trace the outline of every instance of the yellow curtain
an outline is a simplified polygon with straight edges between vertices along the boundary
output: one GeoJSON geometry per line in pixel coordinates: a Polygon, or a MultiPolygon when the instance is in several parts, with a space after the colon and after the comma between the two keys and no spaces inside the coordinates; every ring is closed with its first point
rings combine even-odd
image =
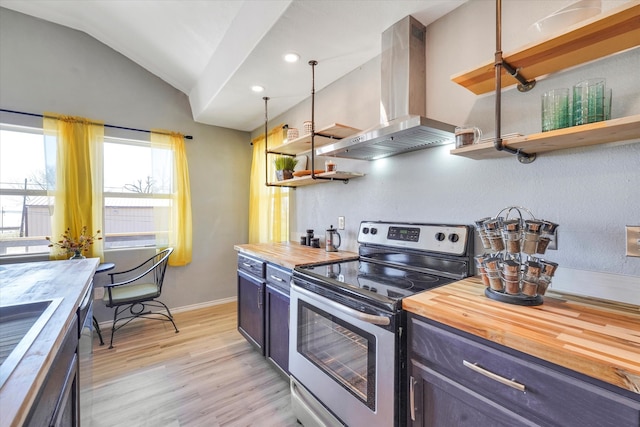
{"type": "MultiPolygon", "coordinates": [[[[271,182],[275,181],[275,169],[271,157],[265,165],[265,136],[261,135],[252,141],[253,145],[253,156],[250,183],[249,220],[249,243],[265,243],[289,241],[289,188],[271,187],[265,185],[265,168],[267,168],[268,180],[271,182]]],[[[267,141],[270,148],[283,144],[283,135],[282,124],[269,131],[267,141]]]]}
{"type": "MultiPolygon", "coordinates": [[[[172,168],[173,184],[171,188],[171,203],[168,214],[168,235],[166,241],[166,246],[173,247],[174,251],[169,259],[169,266],[183,266],[189,264],[192,260],[192,250],[193,246],[192,235],[192,216],[190,183],[188,165],[184,141],[184,135],[178,133],[163,131],[153,131],[151,137],[152,149],[169,150],[172,154],[172,168]]],[[[154,173],[156,167],[154,163],[154,173]]],[[[159,243],[163,239],[158,239],[159,243]]]]}
{"type": "MultiPolygon", "coordinates": [[[[56,152],[56,172],[55,187],[47,192],[53,199],[52,230],[52,240],[57,241],[68,228],[71,237],[77,238],[85,226],[88,235],[93,236],[103,229],[103,151],[104,125],[84,118],[45,113],[43,123],[45,139],[55,138],[56,152]]],[[[103,261],[103,240],[95,240],[94,244],[89,247],[89,251],[82,254],[88,257],[98,257],[103,261]]],[[[69,258],[67,254],[61,254],[53,247],[50,255],[51,259],[69,258]]]]}

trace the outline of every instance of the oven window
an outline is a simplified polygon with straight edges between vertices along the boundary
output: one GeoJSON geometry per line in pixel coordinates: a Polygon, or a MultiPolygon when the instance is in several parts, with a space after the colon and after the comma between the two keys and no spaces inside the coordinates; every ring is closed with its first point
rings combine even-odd
{"type": "Polygon", "coordinates": [[[298,311],[299,322],[297,351],[365,404],[371,409],[375,411],[376,356],[375,352],[376,344],[375,336],[329,314],[322,310],[299,300],[298,311]]]}

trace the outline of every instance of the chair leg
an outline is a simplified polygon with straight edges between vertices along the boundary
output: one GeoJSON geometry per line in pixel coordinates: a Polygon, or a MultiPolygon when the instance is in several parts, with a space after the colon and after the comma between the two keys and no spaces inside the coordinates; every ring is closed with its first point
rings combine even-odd
{"type": "Polygon", "coordinates": [[[101,346],[104,345],[103,336],[102,338],[101,330],[96,318],[94,316],[93,318],[93,322],[94,328],[97,333],[99,337],[100,344],[101,346]]]}
{"type": "Polygon", "coordinates": [[[112,349],[113,347],[113,343],[114,335],[116,331],[116,323],[118,312],[118,307],[116,307],[114,311],[114,316],[111,333],[110,344],[109,349],[112,349]]]}
{"type": "MultiPolygon", "coordinates": [[[[115,332],[120,328],[137,318],[144,318],[150,315],[159,315],[167,319],[160,319],[156,317],[151,318],[155,320],[159,320],[170,321],[174,327],[175,333],[179,333],[179,331],[172,315],[168,307],[160,301],[156,300],[146,302],[147,305],[155,306],[152,304],[160,304],[166,310],[167,314],[165,314],[160,311],[153,313],[150,310],[145,312],[146,303],[136,303],[125,306],[115,306],[113,322],[111,330],[110,349],[113,349],[113,341],[115,332]],[[131,315],[120,319],[118,319],[118,315],[122,313],[128,309],[131,315]],[[143,307],[138,311],[133,312],[133,307],[140,304],[143,307]],[[118,320],[123,321],[117,328],[116,326],[118,320]]],[[[156,308],[161,308],[157,305],[155,305],[156,308]]]]}
{"type": "Polygon", "coordinates": [[[168,307],[165,304],[158,300],[156,300],[154,301],[162,305],[166,310],[168,314],[168,319],[170,320],[174,327],[175,331],[175,333],[178,333],[179,331],[174,321],[173,316],[170,311],[168,307]]]}

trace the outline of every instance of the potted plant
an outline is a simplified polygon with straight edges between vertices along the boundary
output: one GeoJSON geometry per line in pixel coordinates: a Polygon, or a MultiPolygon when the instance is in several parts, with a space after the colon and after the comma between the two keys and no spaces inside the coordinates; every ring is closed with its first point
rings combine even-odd
{"type": "Polygon", "coordinates": [[[281,155],[276,157],[275,162],[276,176],[279,182],[280,181],[293,178],[293,171],[298,161],[295,157],[285,156],[281,155]]]}

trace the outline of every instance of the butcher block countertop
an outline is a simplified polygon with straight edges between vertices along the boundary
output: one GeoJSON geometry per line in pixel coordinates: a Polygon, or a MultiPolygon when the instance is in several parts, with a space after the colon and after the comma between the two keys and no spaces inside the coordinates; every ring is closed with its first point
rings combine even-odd
{"type": "Polygon", "coordinates": [[[74,320],[82,298],[90,285],[96,268],[99,263],[98,258],[80,260],[50,261],[0,265],[0,305],[5,306],[55,299],[59,300],[59,305],[0,389],[0,426],[19,426],[23,424],[35,399],[36,395],[46,378],[54,358],[63,340],[65,332],[74,320]]]}
{"type": "Polygon", "coordinates": [[[269,262],[291,269],[297,266],[319,264],[333,262],[350,260],[359,258],[358,253],[344,251],[332,252],[327,252],[324,247],[318,248],[314,248],[294,242],[283,242],[279,243],[269,243],[245,244],[235,245],[234,249],[241,253],[254,256],[269,262]]]}
{"type": "Polygon", "coordinates": [[[620,303],[547,293],[543,305],[532,307],[518,306],[492,300],[484,296],[485,287],[477,276],[456,282],[403,299],[403,308],[408,311],[468,333],[519,351],[630,391],[640,394],[640,307],[620,303]]]}

